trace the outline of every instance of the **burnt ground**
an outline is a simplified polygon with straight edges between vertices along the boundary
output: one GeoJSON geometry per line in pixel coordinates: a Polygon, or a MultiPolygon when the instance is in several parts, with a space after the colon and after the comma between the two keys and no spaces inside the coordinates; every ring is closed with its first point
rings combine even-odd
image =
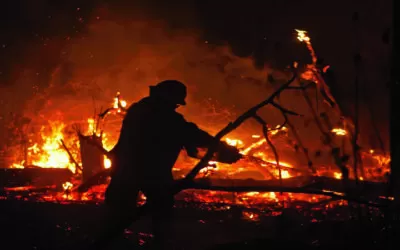
{"type": "MultiPolygon", "coordinates": [[[[227,210],[220,206],[205,204],[177,202],[175,210],[176,214],[173,243],[175,249],[301,249],[395,249],[394,231],[379,212],[364,208],[356,209],[345,206],[336,206],[328,210],[314,207],[307,207],[303,204],[293,204],[279,216],[275,208],[265,206],[262,213],[255,209],[232,206],[227,210]],[[254,218],[258,218],[258,222],[243,218],[245,213],[254,213],[254,218]]],[[[34,249],[38,250],[47,249],[80,249],[82,239],[86,237],[90,238],[94,227],[98,227],[97,220],[101,215],[101,205],[91,204],[66,204],[12,200],[0,200],[1,245],[0,249],[5,250],[34,249]]],[[[144,249],[151,241],[151,233],[149,227],[149,219],[144,218],[133,225],[120,240],[116,240],[114,249],[144,249]]]]}

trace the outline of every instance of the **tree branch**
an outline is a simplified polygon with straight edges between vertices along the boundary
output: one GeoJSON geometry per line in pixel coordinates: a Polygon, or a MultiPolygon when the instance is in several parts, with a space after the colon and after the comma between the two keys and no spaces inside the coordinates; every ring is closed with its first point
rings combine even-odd
{"type": "Polygon", "coordinates": [[[217,150],[217,146],[219,141],[226,135],[241,125],[245,121],[250,118],[254,117],[259,109],[267,105],[272,103],[275,97],[279,96],[279,94],[283,91],[295,80],[297,75],[295,71],[293,71],[293,75],[291,79],[283,85],[268,98],[255,106],[251,108],[241,115],[235,121],[230,123],[215,135],[215,142],[208,148],[207,152],[203,158],[199,162],[189,173],[184,179],[182,183],[183,185],[177,185],[179,186],[175,192],[177,193],[184,189],[184,182],[189,182],[193,180],[196,176],[200,170],[207,166],[209,161],[210,161],[217,150]]]}
{"type": "Polygon", "coordinates": [[[71,162],[74,163],[74,164],[76,168],[76,169],[81,171],[83,170],[82,168],[73,157],[71,153],[66,145],[62,139],[61,138],[60,142],[63,147],[67,153],[69,157],[71,162]]]}
{"type": "Polygon", "coordinates": [[[254,115],[253,117],[257,122],[261,124],[263,132],[263,134],[268,144],[272,150],[273,151],[276,162],[279,172],[279,177],[281,187],[283,185],[282,181],[282,177],[281,168],[279,162],[279,156],[277,152],[276,148],[271,141],[268,135],[267,123],[259,116],[258,115],[254,115]]]}

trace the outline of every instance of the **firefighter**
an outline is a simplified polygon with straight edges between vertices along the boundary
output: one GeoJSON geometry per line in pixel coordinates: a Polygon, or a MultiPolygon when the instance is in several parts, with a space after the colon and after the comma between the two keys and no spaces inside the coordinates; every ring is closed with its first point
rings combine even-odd
{"type": "MultiPolygon", "coordinates": [[[[166,233],[170,224],[174,199],[173,195],[166,191],[174,182],[172,174],[172,169],[182,149],[191,152],[190,156],[194,156],[193,152],[198,148],[206,148],[215,140],[211,135],[200,129],[193,123],[186,121],[183,116],[175,110],[180,106],[186,104],[185,100],[187,92],[186,87],[183,83],[175,80],[167,80],[150,87],[150,95],[129,107],[123,122],[119,139],[115,147],[112,151],[113,156],[113,170],[110,183],[105,193],[105,202],[107,211],[102,231],[93,245],[93,249],[106,249],[113,239],[122,233],[138,216],[135,212],[137,204],[137,198],[139,191],[143,192],[151,209],[152,225],[155,244],[159,250],[166,241],[166,233]]],[[[219,142],[219,149],[217,155],[217,160],[226,163],[233,163],[239,160],[242,156],[237,149],[223,142],[219,142]]]]}

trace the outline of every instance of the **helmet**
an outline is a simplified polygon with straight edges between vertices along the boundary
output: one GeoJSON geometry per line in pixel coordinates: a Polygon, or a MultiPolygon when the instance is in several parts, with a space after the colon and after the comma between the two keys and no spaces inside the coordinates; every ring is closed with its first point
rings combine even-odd
{"type": "Polygon", "coordinates": [[[185,99],[187,94],[187,90],[185,85],[181,82],[176,80],[166,80],[161,82],[154,86],[150,86],[150,95],[153,96],[157,96],[170,101],[174,103],[175,104],[186,105],[185,99]]]}

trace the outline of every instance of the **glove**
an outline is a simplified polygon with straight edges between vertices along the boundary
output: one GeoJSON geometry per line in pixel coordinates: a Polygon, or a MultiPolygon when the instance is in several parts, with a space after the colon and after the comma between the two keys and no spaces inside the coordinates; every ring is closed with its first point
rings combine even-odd
{"type": "Polygon", "coordinates": [[[224,142],[220,142],[216,156],[216,161],[223,163],[231,164],[236,162],[240,160],[243,156],[236,147],[228,145],[228,144],[224,142]]]}

